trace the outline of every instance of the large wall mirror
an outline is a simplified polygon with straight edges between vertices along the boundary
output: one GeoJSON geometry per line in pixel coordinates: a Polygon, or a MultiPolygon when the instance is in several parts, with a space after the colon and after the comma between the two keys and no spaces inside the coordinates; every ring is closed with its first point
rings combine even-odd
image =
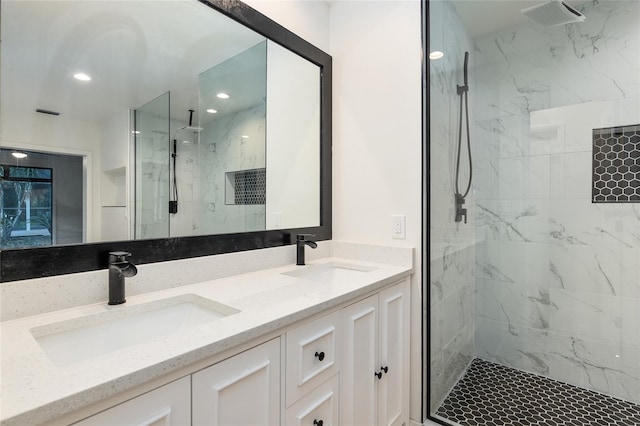
{"type": "Polygon", "coordinates": [[[318,239],[331,239],[331,57],[239,1],[9,1],[0,3],[2,48],[0,52],[0,282],[104,268],[109,250],[130,250],[136,262],[144,263],[290,244],[296,233],[314,233],[318,239]]]}

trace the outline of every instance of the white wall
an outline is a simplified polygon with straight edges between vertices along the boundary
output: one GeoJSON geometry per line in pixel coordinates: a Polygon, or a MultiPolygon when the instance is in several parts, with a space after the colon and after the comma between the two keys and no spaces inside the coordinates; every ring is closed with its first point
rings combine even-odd
{"type": "Polygon", "coordinates": [[[329,4],[324,0],[244,0],[244,2],[255,9],[319,48],[325,52],[329,52],[329,4]]]}
{"type": "Polygon", "coordinates": [[[421,268],[418,262],[421,257],[421,26],[420,1],[333,1],[330,7],[330,52],[333,60],[333,239],[387,245],[410,246],[416,247],[416,272],[412,281],[412,349],[411,418],[419,421],[421,408],[420,396],[421,366],[421,268]],[[406,215],[406,240],[391,239],[391,215],[406,215]]]}

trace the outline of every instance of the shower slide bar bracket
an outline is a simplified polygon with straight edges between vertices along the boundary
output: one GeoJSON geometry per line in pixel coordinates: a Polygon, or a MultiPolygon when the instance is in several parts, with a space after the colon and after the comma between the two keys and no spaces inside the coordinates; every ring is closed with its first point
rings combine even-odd
{"type": "Polygon", "coordinates": [[[468,92],[469,88],[470,87],[466,84],[464,85],[457,85],[457,95],[461,95],[462,94],[468,92]]]}

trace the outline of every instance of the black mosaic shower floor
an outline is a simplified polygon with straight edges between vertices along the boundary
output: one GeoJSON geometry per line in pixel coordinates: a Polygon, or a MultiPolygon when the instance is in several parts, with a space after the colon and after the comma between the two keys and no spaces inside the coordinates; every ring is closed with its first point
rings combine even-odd
{"type": "Polygon", "coordinates": [[[558,425],[573,426],[640,426],[640,405],[635,404],[540,376],[528,373],[476,358],[442,404],[437,410],[437,415],[465,426],[520,426],[537,425],[554,426],[558,425]]]}

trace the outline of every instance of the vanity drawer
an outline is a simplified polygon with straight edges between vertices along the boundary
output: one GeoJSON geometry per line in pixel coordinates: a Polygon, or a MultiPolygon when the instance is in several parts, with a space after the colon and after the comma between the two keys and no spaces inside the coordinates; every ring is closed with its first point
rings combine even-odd
{"type": "Polygon", "coordinates": [[[336,375],[328,381],[322,384],[294,404],[290,407],[286,409],[285,416],[287,426],[327,426],[338,425],[339,421],[339,375],[336,375]]]}
{"type": "Polygon", "coordinates": [[[339,325],[339,312],[334,312],[286,333],[286,403],[287,407],[304,395],[328,379],[339,371],[339,356],[341,340],[339,325]]]}

